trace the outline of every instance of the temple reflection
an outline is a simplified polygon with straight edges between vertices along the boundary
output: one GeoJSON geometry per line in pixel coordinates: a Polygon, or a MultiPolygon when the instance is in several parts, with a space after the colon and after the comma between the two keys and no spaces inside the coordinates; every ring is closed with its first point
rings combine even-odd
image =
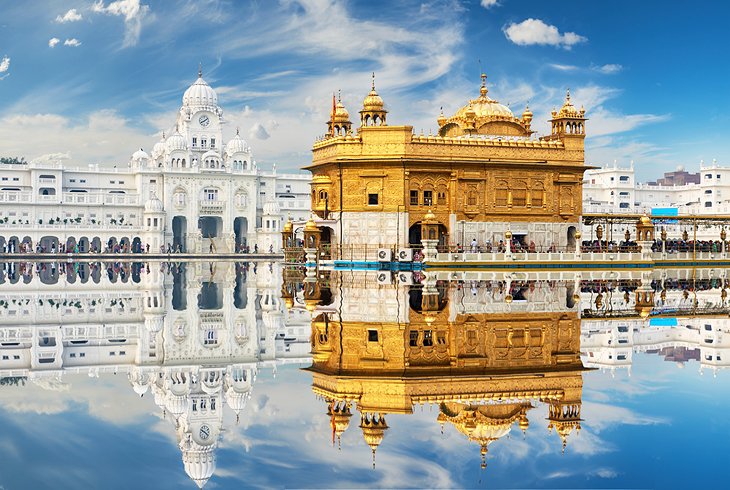
{"type": "Polygon", "coordinates": [[[362,437],[375,456],[397,414],[411,414],[418,405],[438,406],[437,423],[454,428],[479,447],[484,468],[489,445],[508,435],[515,426],[525,433],[530,426],[530,413],[542,404],[547,407],[547,422],[540,425],[558,434],[563,453],[569,445],[570,435],[580,432],[583,373],[586,369],[630,367],[633,352],[655,352],[674,362],[698,360],[701,370],[709,366],[715,371],[726,366],[730,347],[727,292],[730,282],[713,270],[683,270],[570,273],[471,272],[462,273],[362,271],[358,272],[320,272],[316,277],[291,269],[287,273],[282,294],[288,307],[312,312],[312,364],[307,370],[311,372],[313,392],[324,402],[332,431],[332,443],[337,445],[358,410],[362,437]]]}
{"type": "Polygon", "coordinates": [[[578,306],[565,301],[570,289],[566,283],[540,283],[517,287],[515,283],[464,284],[440,282],[426,277],[419,286],[399,287],[379,284],[376,271],[343,274],[328,274],[317,278],[302,278],[301,285],[286,284],[283,293],[287,302],[312,311],[312,391],[325,402],[334,444],[349,427],[355,405],[360,413],[359,429],[375,457],[395,414],[411,414],[416,406],[426,404],[438,406],[437,423],[451,425],[479,447],[484,468],[489,445],[508,434],[515,423],[523,432],[529,428],[528,413],[541,403],[547,405],[549,416],[545,428],[557,431],[564,451],[570,434],[580,430],[583,365],[580,358],[580,319],[578,306]]]}
{"type": "Polygon", "coordinates": [[[308,338],[310,317],[306,311],[287,311],[280,302],[281,272],[272,264],[214,263],[190,263],[41,263],[3,264],[0,268],[0,378],[4,384],[24,384],[28,382],[52,390],[65,386],[64,378],[73,374],[85,374],[93,378],[115,374],[126,374],[135,393],[142,396],[150,392],[160,412],[174,427],[185,472],[201,488],[214,473],[226,406],[238,417],[245,408],[260,369],[274,369],[282,363],[303,363],[309,360],[308,338]]]}

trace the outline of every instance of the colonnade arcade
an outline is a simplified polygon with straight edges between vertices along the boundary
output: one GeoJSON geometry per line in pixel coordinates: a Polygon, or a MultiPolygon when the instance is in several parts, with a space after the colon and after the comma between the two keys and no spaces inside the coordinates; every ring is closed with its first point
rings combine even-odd
{"type": "Polygon", "coordinates": [[[130,253],[142,253],[147,251],[147,244],[142,237],[123,233],[116,234],[112,232],[94,235],[70,235],[66,234],[50,235],[33,232],[29,234],[20,233],[8,236],[0,235],[0,253],[130,253]]]}
{"type": "Polygon", "coordinates": [[[728,250],[727,232],[730,227],[730,216],[683,216],[599,214],[585,214],[583,218],[583,233],[578,235],[582,252],[646,252],[666,254],[686,253],[695,254],[709,253],[714,254],[726,254],[728,250]]]}

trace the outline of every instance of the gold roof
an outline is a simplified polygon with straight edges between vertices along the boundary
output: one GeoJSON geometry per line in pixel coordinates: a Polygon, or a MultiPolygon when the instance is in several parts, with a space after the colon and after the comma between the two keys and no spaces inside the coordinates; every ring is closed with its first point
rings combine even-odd
{"type": "Polygon", "coordinates": [[[563,105],[557,113],[554,109],[552,113],[554,118],[581,118],[585,116],[585,111],[581,106],[581,110],[577,110],[571,101],[570,91],[568,88],[566,92],[566,97],[563,105]]]}
{"type": "Polygon", "coordinates": [[[304,231],[318,231],[316,224],[312,218],[310,218],[306,223],[304,229],[304,231]]]}
{"type": "Polygon", "coordinates": [[[373,74],[371,90],[365,98],[363,102],[363,111],[375,111],[384,112],[384,102],[377,92],[375,88],[375,75],[373,74]]]}
{"type": "Polygon", "coordinates": [[[452,118],[461,118],[473,114],[476,119],[491,119],[495,116],[511,118],[514,118],[514,115],[508,107],[492,99],[487,96],[488,90],[486,86],[486,74],[481,74],[480,97],[469,101],[467,105],[458,110],[452,118]]]}
{"type": "Polygon", "coordinates": [[[333,122],[349,122],[349,113],[342,102],[338,97],[338,101],[335,107],[335,110],[333,118],[333,122]]]}

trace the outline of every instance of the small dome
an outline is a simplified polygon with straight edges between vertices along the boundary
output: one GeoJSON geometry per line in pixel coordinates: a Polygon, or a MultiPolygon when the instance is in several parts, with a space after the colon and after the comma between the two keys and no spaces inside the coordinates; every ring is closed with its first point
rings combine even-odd
{"type": "Polygon", "coordinates": [[[333,120],[335,122],[345,122],[349,121],[349,113],[342,102],[339,99],[336,105],[333,120]]]}
{"type": "Polygon", "coordinates": [[[585,112],[582,108],[580,112],[575,108],[571,101],[569,88],[566,93],[566,98],[562,107],[557,114],[558,118],[571,118],[582,117],[585,112]]]}
{"type": "Polygon", "coordinates": [[[185,92],[183,96],[183,106],[188,107],[213,107],[217,106],[218,102],[216,93],[202,77],[202,72],[199,71],[198,78],[185,92]]]}
{"type": "Polygon", "coordinates": [[[164,205],[162,201],[155,196],[146,201],[145,206],[145,213],[160,213],[164,211],[164,205]]]}
{"type": "Polygon", "coordinates": [[[238,128],[236,131],[236,135],[230,140],[226,146],[226,154],[231,155],[238,153],[250,153],[250,149],[248,145],[244,139],[240,137],[238,128]]]}
{"type": "Polygon", "coordinates": [[[313,219],[310,218],[306,223],[304,229],[304,231],[318,231],[316,224],[313,219]]]}
{"type": "Polygon", "coordinates": [[[152,152],[152,158],[156,158],[161,155],[165,152],[166,145],[166,141],[164,133],[163,134],[162,139],[157,142],[154,146],[152,152]]]}
{"type": "Polygon", "coordinates": [[[279,204],[275,201],[269,201],[264,204],[263,209],[263,214],[266,215],[273,215],[275,216],[280,214],[280,208],[279,204]]]}
{"type": "Polygon", "coordinates": [[[207,159],[220,159],[220,155],[215,151],[214,150],[210,150],[208,151],[202,155],[201,160],[201,161],[205,161],[207,159]]]}
{"type": "Polygon", "coordinates": [[[177,150],[187,150],[187,146],[186,141],[183,135],[182,136],[177,129],[176,132],[168,138],[166,140],[166,149],[171,152],[177,150]]]}
{"type": "Polygon", "coordinates": [[[384,102],[382,98],[378,94],[373,86],[372,90],[369,93],[365,98],[363,102],[363,110],[368,111],[381,111],[384,106],[384,102]]]}
{"type": "Polygon", "coordinates": [[[191,449],[183,451],[183,459],[185,472],[196,484],[199,488],[203,488],[215,471],[216,464],[214,452],[211,450],[199,450],[191,449]]]}
{"type": "Polygon", "coordinates": [[[144,150],[140,148],[138,151],[134,152],[132,156],[132,160],[135,161],[148,160],[149,156],[144,150]]]}

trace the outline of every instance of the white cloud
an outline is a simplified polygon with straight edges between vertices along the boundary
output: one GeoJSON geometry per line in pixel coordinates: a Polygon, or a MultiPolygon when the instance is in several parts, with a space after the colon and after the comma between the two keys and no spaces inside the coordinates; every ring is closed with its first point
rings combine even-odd
{"type": "Polygon", "coordinates": [[[499,5],[498,0],[481,0],[480,4],[483,8],[488,9],[492,7],[497,6],[499,5]]]}
{"type": "Polygon", "coordinates": [[[54,48],[60,41],[60,39],[55,37],[53,37],[48,41],[48,45],[50,48],[54,48]]]}
{"type": "Polygon", "coordinates": [[[553,63],[552,63],[548,65],[548,66],[559,71],[574,71],[578,69],[578,67],[574,65],[568,65],[553,63]]]}
{"type": "Polygon", "coordinates": [[[142,5],[139,0],[119,0],[112,2],[105,6],[103,0],[99,0],[91,6],[93,12],[116,16],[120,16],[124,17],[125,27],[125,35],[122,47],[128,47],[136,45],[139,39],[143,22],[150,12],[150,7],[147,5],[142,5]]]}
{"type": "Polygon", "coordinates": [[[0,73],[4,73],[8,71],[9,69],[10,63],[10,59],[7,55],[5,56],[4,56],[0,62],[0,73]]]}
{"type": "Polygon", "coordinates": [[[614,74],[619,72],[623,70],[623,66],[619,64],[604,64],[606,65],[598,66],[594,67],[594,70],[604,74],[614,74]]]}
{"type": "Polygon", "coordinates": [[[78,39],[74,38],[69,38],[71,39],[66,39],[64,42],[64,46],[77,47],[81,45],[82,44],[78,39]]]}
{"type": "Polygon", "coordinates": [[[63,15],[58,15],[55,19],[57,23],[62,23],[73,22],[82,20],[82,15],[78,13],[76,9],[70,9],[63,15]]]}
{"type": "Polygon", "coordinates": [[[578,43],[587,41],[587,38],[572,32],[560,33],[557,27],[545,23],[539,19],[529,18],[520,23],[512,23],[503,29],[506,36],[509,40],[518,45],[549,45],[562,47],[568,49],[578,43]]]}

